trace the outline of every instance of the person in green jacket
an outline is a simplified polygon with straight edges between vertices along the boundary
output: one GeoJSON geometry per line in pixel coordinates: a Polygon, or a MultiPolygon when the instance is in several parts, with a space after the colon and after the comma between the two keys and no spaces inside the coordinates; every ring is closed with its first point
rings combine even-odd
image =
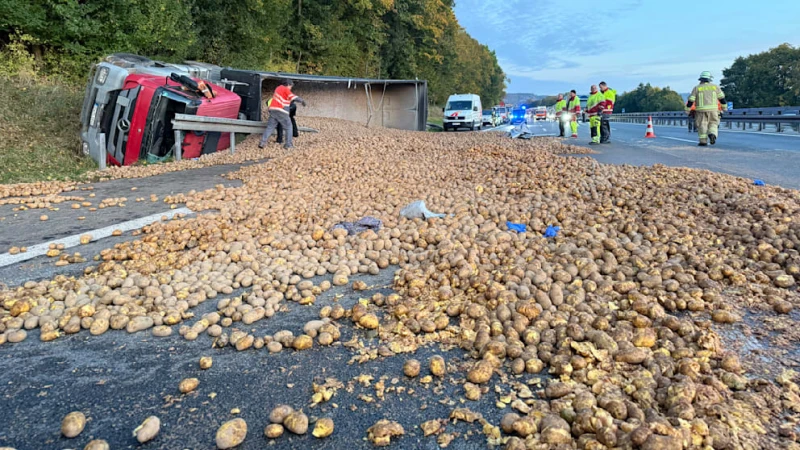
{"type": "Polygon", "coordinates": [[[590,94],[587,101],[586,107],[590,122],[590,132],[591,138],[590,145],[600,145],[600,135],[601,117],[605,102],[605,98],[596,85],[592,85],[590,89],[590,94]]]}
{"type": "Polygon", "coordinates": [[[715,145],[720,120],[719,115],[719,103],[725,103],[725,96],[720,87],[712,83],[711,84],[712,76],[709,71],[703,71],[699,78],[700,84],[694,87],[689,97],[686,105],[687,109],[691,109],[695,104],[695,118],[699,141],[698,146],[707,146],[710,140],[711,145],[715,145]]]}
{"type": "Polygon", "coordinates": [[[563,113],[567,110],[567,104],[562,94],[558,94],[557,102],[555,103],[554,108],[555,116],[558,123],[560,132],[559,137],[565,137],[565,127],[566,125],[562,118],[563,113]]]}
{"type": "Polygon", "coordinates": [[[571,90],[569,99],[567,103],[567,111],[572,114],[570,125],[572,133],[572,138],[577,138],[578,124],[577,120],[581,112],[580,99],[577,95],[576,90],[571,90]]]}
{"type": "Polygon", "coordinates": [[[604,97],[604,105],[601,117],[600,130],[600,143],[605,144],[611,144],[610,137],[611,133],[610,120],[613,110],[616,97],[616,91],[608,87],[605,81],[601,81],[599,85],[600,91],[604,97]]]}

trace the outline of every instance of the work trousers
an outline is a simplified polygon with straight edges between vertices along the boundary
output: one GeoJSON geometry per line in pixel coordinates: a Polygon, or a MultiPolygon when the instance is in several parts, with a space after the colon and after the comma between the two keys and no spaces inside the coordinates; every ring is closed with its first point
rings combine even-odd
{"type": "Polygon", "coordinates": [[[718,127],[720,122],[719,118],[719,114],[717,110],[703,111],[699,110],[695,112],[695,118],[699,141],[701,143],[707,143],[708,134],[718,135],[718,127]]]}
{"type": "Polygon", "coordinates": [[[578,129],[577,115],[573,115],[572,120],[570,123],[570,127],[572,132],[572,137],[577,137],[577,133],[578,129]]]}
{"type": "Polygon", "coordinates": [[[600,143],[600,139],[601,121],[600,117],[596,115],[589,116],[590,127],[590,131],[591,141],[595,143],[600,143]]]}
{"type": "Polygon", "coordinates": [[[694,116],[690,116],[687,120],[688,128],[688,132],[696,132],[697,130],[694,116]]]}
{"type": "Polygon", "coordinates": [[[565,124],[562,118],[563,117],[559,115],[556,119],[558,123],[559,127],[559,133],[560,131],[559,137],[565,137],[565,124]]]}
{"type": "Polygon", "coordinates": [[[599,117],[601,118],[600,127],[600,143],[610,142],[611,129],[610,126],[610,120],[611,114],[603,114],[599,117]]]}
{"type": "Polygon", "coordinates": [[[283,112],[270,109],[269,112],[269,116],[266,129],[261,137],[260,146],[264,146],[269,138],[279,125],[282,127],[285,138],[285,147],[288,148],[292,147],[293,129],[293,125],[288,112],[283,112]]]}
{"type": "MultiPolygon", "coordinates": [[[[295,119],[295,115],[290,113],[290,119],[292,127],[292,135],[295,139],[299,136],[299,131],[295,119]]],[[[277,134],[276,143],[283,143],[283,129],[282,125],[278,124],[277,129],[277,134]]]]}

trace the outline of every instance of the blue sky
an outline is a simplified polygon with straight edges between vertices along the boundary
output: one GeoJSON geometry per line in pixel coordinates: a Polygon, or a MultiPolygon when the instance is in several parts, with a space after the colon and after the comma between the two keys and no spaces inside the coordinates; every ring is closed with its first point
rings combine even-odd
{"type": "Polygon", "coordinates": [[[456,0],[455,12],[462,26],[474,37],[496,51],[500,64],[511,81],[506,92],[545,95],[575,89],[581,93],[589,91],[589,86],[603,80],[620,93],[634,88],[641,82],[670,87],[679,92],[689,92],[701,71],[710,70],[717,81],[722,77],[722,69],[731,65],[735,57],[763,51],[785,42],[800,46],[800,0],[556,0],[456,0]],[[710,31],[700,31],[710,24],[710,31]]]}

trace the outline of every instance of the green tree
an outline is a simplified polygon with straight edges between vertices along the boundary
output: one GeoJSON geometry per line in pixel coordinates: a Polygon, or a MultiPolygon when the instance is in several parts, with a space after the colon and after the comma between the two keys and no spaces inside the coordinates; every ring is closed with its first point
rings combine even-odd
{"type": "Polygon", "coordinates": [[[614,108],[616,112],[620,112],[624,109],[627,112],[646,112],[669,111],[679,111],[684,109],[684,103],[682,98],[679,94],[668,87],[662,88],[651,86],[649,83],[645,84],[640,83],[638,87],[632,91],[623,93],[622,95],[618,96],[614,108]]]}
{"type": "Polygon", "coordinates": [[[743,57],[736,58],[731,66],[723,70],[723,77],[721,81],[721,87],[725,93],[727,101],[733,101],[737,107],[765,107],[795,105],[800,104],[800,47],[796,48],[786,43],[764,52],[743,57]]]}

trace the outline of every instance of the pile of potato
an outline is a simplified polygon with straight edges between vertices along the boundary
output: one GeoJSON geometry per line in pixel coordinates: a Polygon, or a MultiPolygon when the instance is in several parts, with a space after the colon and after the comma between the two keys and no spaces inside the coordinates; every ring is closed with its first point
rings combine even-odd
{"type": "MultiPolygon", "coordinates": [[[[147,226],[137,240],[115,245],[100,254],[101,262],[77,280],[61,276],[0,293],[0,342],[25,339],[24,330],[41,327],[43,341],[87,329],[94,335],[113,329],[169,335],[175,326],[186,340],[208,334],[216,346],[274,352],[289,348],[297,351],[338,341],[342,325],[377,330],[383,356],[412,351],[433,341],[462,347],[474,360],[460,378],[466,399],[478,400],[486,385],[545,370],[555,376],[538,398],[522,383],[503,398],[516,412],[484,419],[500,428],[507,449],[546,448],[567,443],[582,449],[640,446],[649,449],[782,447],[794,437],[777,431],[786,419],[777,391],[747,378],[738,356],[725,349],[714,329],[739,323],[750,307],[787,315],[798,302],[796,282],[800,280],[800,192],[778,188],[751,186],[750,181],[699,170],[600,165],[592,159],[555,156],[584,150],[549,139],[516,141],[491,133],[420,133],[369,129],[348,122],[321,120],[313,124],[321,134],[302,136],[294,150],[286,151],[274,144],[257,153],[255,137],[238,147],[243,155],[270,156],[270,162],[245,167],[230,175],[245,184],[170,197],[196,211],[216,210],[194,218],[166,221],[147,226]],[[254,336],[238,329],[277,315],[288,301],[310,306],[332,285],[346,285],[355,274],[372,274],[395,269],[394,295],[376,295],[348,310],[339,305],[320,307],[320,319],[299,330],[283,330],[269,336],[254,336]],[[332,226],[368,216],[381,219],[385,227],[353,236],[332,226]],[[405,205],[420,199],[445,219],[407,220],[398,214],[405,205]],[[209,299],[217,299],[217,310],[195,320],[192,308],[209,299]],[[509,232],[506,222],[526,224],[526,233],[509,232]],[[557,238],[542,237],[549,224],[561,227],[557,238]]],[[[369,432],[375,443],[403,433],[401,423],[387,433],[369,432]]],[[[447,372],[445,361],[436,359],[430,370],[436,377],[447,372]]],[[[409,377],[419,376],[421,364],[414,360],[404,369],[409,377]]],[[[278,425],[264,433],[279,435],[278,425]]]]}

